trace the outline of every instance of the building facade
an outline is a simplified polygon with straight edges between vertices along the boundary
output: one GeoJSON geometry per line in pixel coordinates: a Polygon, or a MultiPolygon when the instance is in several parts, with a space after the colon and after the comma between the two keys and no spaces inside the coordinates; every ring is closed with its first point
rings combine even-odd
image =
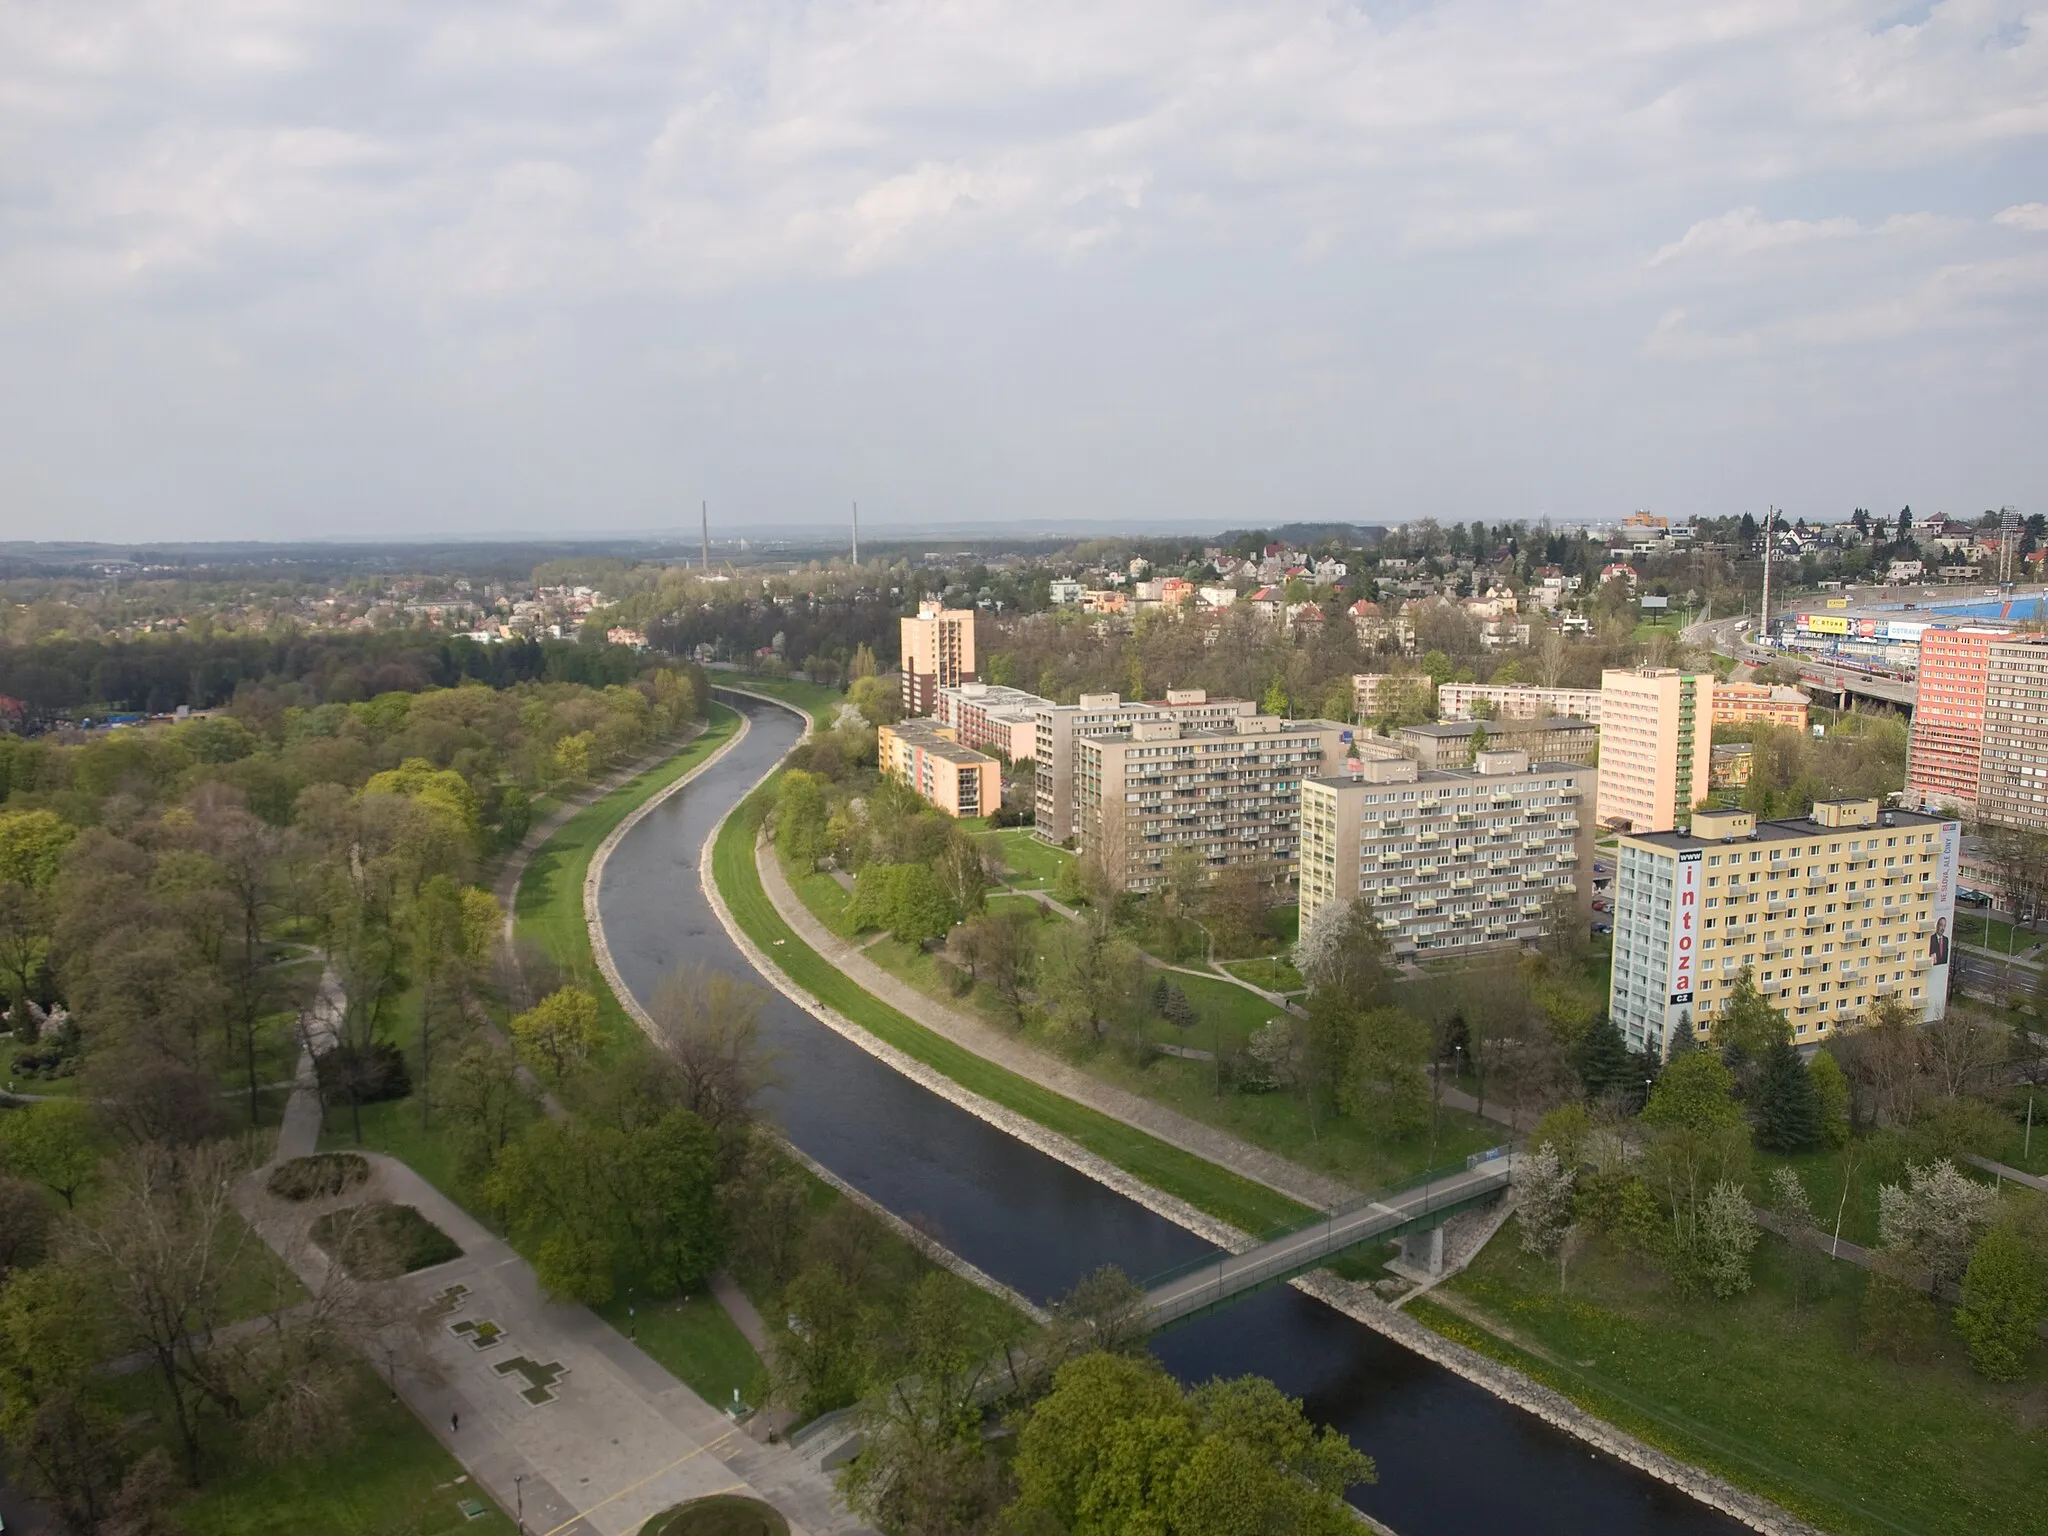
{"type": "Polygon", "coordinates": [[[1075,706],[1047,705],[1033,709],[1035,732],[1034,760],[1035,824],[1039,837],[1060,844],[1076,836],[1073,787],[1073,744],[1078,740],[1125,730],[1141,722],[1168,719],[1193,729],[1233,729],[1235,720],[1257,713],[1252,701],[1241,699],[1211,699],[1201,689],[1175,689],[1160,701],[1123,701],[1117,693],[1082,694],[1075,706]]]}
{"type": "Polygon", "coordinates": [[[1581,765],[1533,762],[1522,751],[1483,752],[1470,770],[1430,771],[1409,759],[1349,759],[1340,772],[1311,779],[1302,787],[1299,871],[1300,920],[1304,931],[1326,905],[1369,897],[1399,956],[1457,947],[1530,942],[1542,935],[1546,904],[1560,888],[1574,895],[1581,922],[1590,896],[1582,875],[1592,854],[1592,821],[1582,813],[1593,771],[1581,765]]]}
{"type": "Polygon", "coordinates": [[[1235,717],[1225,729],[1201,729],[1165,717],[1138,721],[1116,732],[1078,737],[1073,741],[1073,788],[1078,847],[1083,856],[1096,858],[1124,889],[1142,892],[1160,884],[1167,855],[1179,847],[1193,848],[1212,869],[1237,864],[1272,867],[1283,885],[1293,879],[1301,784],[1347,752],[1353,733],[1349,726],[1327,720],[1295,721],[1250,714],[1235,717]]]}
{"type": "Polygon", "coordinates": [[[878,763],[882,773],[912,788],[923,799],[953,817],[976,817],[991,814],[1001,806],[1001,766],[994,758],[954,741],[949,730],[928,719],[913,719],[877,728],[878,763]]]}
{"type": "Polygon", "coordinates": [[[1561,717],[1548,718],[1453,721],[1405,727],[1394,733],[1392,740],[1405,756],[1411,757],[1427,770],[1469,768],[1479,753],[1490,751],[1522,751],[1533,761],[1592,765],[1601,729],[1591,721],[1561,717]]]}
{"type": "Polygon", "coordinates": [[[962,744],[998,754],[1014,762],[1032,759],[1036,746],[1036,720],[1034,710],[1052,707],[1052,701],[1008,686],[972,682],[937,689],[933,718],[953,731],[962,744]]]}
{"type": "Polygon", "coordinates": [[[1624,834],[1617,847],[1610,1015],[1632,1048],[1664,1052],[1681,1016],[1707,1041],[1744,969],[1771,1002],[1787,1014],[1797,1043],[1811,1043],[1861,1018],[1880,996],[1893,993],[1923,1019],[1939,1018],[1947,1003],[1961,824],[1910,811],[1884,810],[1876,800],[1817,801],[1809,817],[1761,822],[1745,811],[1695,812],[1689,830],[1624,834]]]}
{"type": "Polygon", "coordinates": [[[1809,700],[1797,688],[1716,680],[1713,691],[1712,724],[1764,723],[1804,730],[1808,722],[1809,700]]]}
{"type": "Polygon", "coordinates": [[[1953,807],[1968,817],[1976,817],[1979,782],[1983,766],[1985,707],[1991,643],[2007,638],[2006,631],[1968,626],[1926,629],[1920,637],[1917,694],[1910,734],[1905,799],[1924,809],[1953,807]]]}
{"type": "Polygon", "coordinates": [[[2036,830],[2048,829],[2048,636],[2011,634],[1995,638],[1987,648],[1982,754],[1975,814],[1985,824],[2036,830]]]}
{"type": "Polygon", "coordinates": [[[1439,717],[1445,720],[1473,718],[1480,705],[1490,706],[1496,718],[1536,718],[1559,716],[1586,719],[1598,724],[1601,720],[1603,690],[1512,685],[1442,684],[1437,691],[1439,717]]]}
{"type": "Polygon", "coordinates": [[[1428,674],[1402,674],[1368,673],[1352,676],[1354,717],[1361,720],[1400,714],[1427,714],[1435,705],[1436,684],[1428,674]]]}
{"type": "Polygon", "coordinates": [[[1715,681],[1710,674],[1689,674],[1666,668],[1610,670],[1603,673],[1599,753],[1598,821],[1603,825],[1631,830],[1673,827],[1686,818],[1710,787],[1711,729],[1715,681]]]}
{"type": "Polygon", "coordinates": [[[951,610],[935,599],[920,601],[918,615],[899,620],[903,711],[907,717],[933,714],[937,689],[976,680],[975,615],[973,609],[951,610]]]}

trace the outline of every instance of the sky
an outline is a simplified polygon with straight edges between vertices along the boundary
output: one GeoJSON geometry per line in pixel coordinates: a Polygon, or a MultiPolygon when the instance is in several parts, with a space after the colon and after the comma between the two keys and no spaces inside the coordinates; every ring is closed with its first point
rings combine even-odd
{"type": "Polygon", "coordinates": [[[514,0],[10,0],[0,7],[0,538],[210,539],[610,533],[694,528],[701,499],[721,532],[834,522],[858,498],[864,524],[1000,527],[1035,519],[1216,528],[1296,521],[1721,515],[2048,506],[2048,0],[1474,0],[1243,4],[514,0]]]}

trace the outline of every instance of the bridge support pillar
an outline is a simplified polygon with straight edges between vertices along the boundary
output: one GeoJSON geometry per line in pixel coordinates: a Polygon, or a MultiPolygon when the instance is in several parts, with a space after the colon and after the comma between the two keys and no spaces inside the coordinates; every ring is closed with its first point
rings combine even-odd
{"type": "Polygon", "coordinates": [[[1444,1267],[1444,1228],[1439,1225],[1423,1231],[1406,1234],[1397,1239],[1400,1252],[1400,1263],[1406,1268],[1425,1275],[1431,1279],[1441,1278],[1444,1267]]]}

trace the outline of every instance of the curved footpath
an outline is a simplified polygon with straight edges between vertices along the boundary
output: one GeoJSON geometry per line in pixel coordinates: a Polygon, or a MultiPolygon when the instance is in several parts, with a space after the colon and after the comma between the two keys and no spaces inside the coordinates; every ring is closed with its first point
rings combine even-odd
{"type": "MultiPolygon", "coordinates": [[[[1669,1454],[1585,1411],[1565,1396],[1516,1370],[1435,1332],[1387,1305],[1366,1288],[1323,1270],[1290,1281],[1296,1289],[1586,1443],[1769,1536],[1822,1536],[1822,1532],[1766,1499],[1669,1454]]],[[[706,839],[700,855],[700,877],[709,903],[734,944],[772,986],[827,1026],[935,1092],[1193,1232],[1236,1252],[1249,1245],[1252,1239],[1029,1120],[984,1099],[877,1038],[798,987],[741,929],[727,908],[713,876],[712,851],[726,819],[737,810],[738,801],[706,839]]],[[[810,730],[808,715],[783,701],[741,689],[728,689],[796,712],[810,730]]],[[[782,914],[795,928],[798,914],[822,929],[788,890],[794,911],[782,914]]],[[[858,981],[838,955],[846,947],[827,931],[837,949],[820,951],[858,981]]],[[[600,932],[592,884],[587,909],[594,936],[600,932]]],[[[623,998],[630,997],[607,962],[607,976],[623,998]]],[[[771,767],[757,783],[774,776],[771,767]]]]}

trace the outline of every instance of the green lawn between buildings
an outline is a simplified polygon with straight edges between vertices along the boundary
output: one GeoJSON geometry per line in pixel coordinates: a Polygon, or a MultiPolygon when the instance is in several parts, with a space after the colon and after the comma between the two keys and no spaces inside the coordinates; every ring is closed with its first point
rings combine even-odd
{"type": "Polygon", "coordinates": [[[736,922],[797,984],[883,1040],[941,1072],[964,1087],[1052,1129],[1155,1186],[1245,1230],[1257,1232],[1307,1219],[1311,1211],[1267,1188],[1161,1142],[1020,1077],[935,1034],[860,989],[798,938],[769,903],[753,861],[754,842],[771,800],[765,789],[749,798],[725,823],[714,848],[713,867],[719,890],[736,922]]]}
{"type": "Polygon", "coordinates": [[[2016,1387],[1997,1387],[1971,1374],[1961,1342],[1945,1322],[1936,1359],[1904,1366],[1860,1352],[1863,1271],[1842,1263],[1825,1267],[1822,1292],[1794,1308],[1788,1248],[1767,1234],[1758,1245],[1753,1291],[1731,1302],[1681,1300],[1596,1240],[1571,1270],[1566,1295],[1559,1297],[1555,1266],[1521,1253],[1511,1228],[1486,1248],[1471,1269],[1407,1309],[1420,1321],[1565,1393],[1591,1412],[1679,1456],[1766,1496],[1828,1531],[1840,1533],[1974,1533],[2036,1529],[2048,1494],[2048,1447],[2043,1446],[2040,1371],[2016,1387]]]}

